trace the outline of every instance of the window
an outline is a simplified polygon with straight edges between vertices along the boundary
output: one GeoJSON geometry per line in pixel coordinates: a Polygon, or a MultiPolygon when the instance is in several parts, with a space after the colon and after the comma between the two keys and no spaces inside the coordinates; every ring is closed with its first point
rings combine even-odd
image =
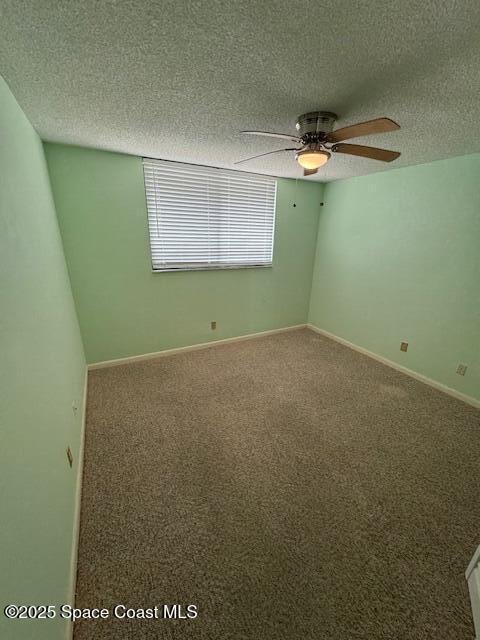
{"type": "Polygon", "coordinates": [[[271,177],[165,161],[143,159],[152,263],[153,271],[163,271],[249,267],[264,267],[272,264],[276,190],[276,180],[271,177]]]}

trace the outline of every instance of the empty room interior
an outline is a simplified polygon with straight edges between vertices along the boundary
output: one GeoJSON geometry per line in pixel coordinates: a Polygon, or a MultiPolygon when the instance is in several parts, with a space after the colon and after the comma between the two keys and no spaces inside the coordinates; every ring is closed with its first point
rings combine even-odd
{"type": "Polygon", "coordinates": [[[1,640],[480,640],[480,3],[469,0],[326,2],[254,1],[5,0],[0,9],[0,634],[1,640]]]}

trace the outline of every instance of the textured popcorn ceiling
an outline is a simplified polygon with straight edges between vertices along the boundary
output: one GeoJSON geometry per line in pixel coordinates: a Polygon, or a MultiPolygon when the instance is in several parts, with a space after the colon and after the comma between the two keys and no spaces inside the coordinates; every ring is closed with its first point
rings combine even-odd
{"type": "MultiPolygon", "coordinates": [[[[46,140],[213,166],[232,167],[235,160],[286,146],[279,140],[241,136],[240,129],[260,129],[293,133],[297,115],[316,109],[332,110],[340,116],[337,127],[385,115],[397,121],[402,127],[401,131],[357,141],[403,152],[400,159],[388,166],[371,160],[335,155],[315,179],[330,180],[480,151],[480,3],[476,0],[318,0],[310,2],[276,0],[254,1],[127,1],[4,0],[0,8],[0,71],[41,136],[46,140]]],[[[302,176],[292,153],[242,164],[244,170],[290,177],[302,176]]]]}

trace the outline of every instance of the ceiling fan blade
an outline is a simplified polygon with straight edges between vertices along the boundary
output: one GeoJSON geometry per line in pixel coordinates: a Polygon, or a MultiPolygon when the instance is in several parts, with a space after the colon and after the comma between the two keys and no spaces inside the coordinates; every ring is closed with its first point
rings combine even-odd
{"type": "Polygon", "coordinates": [[[393,151],[361,145],[340,143],[341,144],[336,144],[332,147],[331,151],[339,153],[343,153],[368,158],[385,162],[390,162],[396,159],[401,155],[400,152],[393,151]]]}
{"type": "Polygon", "coordinates": [[[264,153],[251,157],[235,162],[234,164],[238,164],[252,160],[258,158],[265,156],[282,152],[291,151],[296,151],[299,149],[293,148],[285,148],[287,149],[282,149],[276,150],[269,152],[264,153]]]}
{"type": "Polygon", "coordinates": [[[349,139],[369,135],[379,134],[393,131],[399,129],[400,125],[388,118],[383,117],[365,122],[356,124],[336,130],[328,134],[326,138],[327,142],[338,142],[349,139]]]}
{"type": "Polygon", "coordinates": [[[300,138],[292,135],[268,132],[258,131],[241,131],[240,133],[244,134],[253,135],[264,136],[278,138],[287,140],[300,143],[300,138]]]}
{"type": "Polygon", "coordinates": [[[316,174],[318,171],[318,169],[304,169],[303,176],[304,174],[304,177],[316,174]]]}

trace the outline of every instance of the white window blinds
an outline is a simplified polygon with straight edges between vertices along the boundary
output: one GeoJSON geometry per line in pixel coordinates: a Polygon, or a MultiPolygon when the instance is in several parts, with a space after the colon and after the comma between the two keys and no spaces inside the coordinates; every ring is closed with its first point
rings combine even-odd
{"type": "Polygon", "coordinates": [[[275,178],[234,171],[157,160],[143,159],[152,263],[153,271],[268,266],[272,264],[275,212],[276,184],[275,178]]]}

